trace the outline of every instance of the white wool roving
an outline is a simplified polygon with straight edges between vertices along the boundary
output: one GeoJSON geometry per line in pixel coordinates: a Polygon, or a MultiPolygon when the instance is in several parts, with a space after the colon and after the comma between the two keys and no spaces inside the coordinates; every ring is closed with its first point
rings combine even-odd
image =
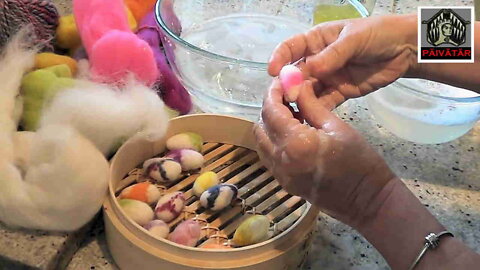
{"type": "Polygon", "coordinates": [[[14,135],[16,158],[12,163],[0,162],[0,220],[9,225],[37,229],[60,231],[69,231],[77,229],[86,223],[99,211],[106,195],[109,163],[93,144],[71,127],[50,125],[35,132],[18,132],[14,135]]]}
{"type": "Polygon", "coordinates": [[[33,67],[36,50],[28,48],[28,37],[31,33],[31,29],[27,28],[19,31],[3,49],[0,59],[0,146],[0,158],[4,158],[11,159],[13,154],[13,147],[10,134],[16,130],[19,117],[15,114],[19,110],[14,108],[18,104],[16,97],[18,96],[22,75],[28,70],[33,67]]]}
{"type": "Polygon", "coordinates": [[[80,82],[74,87],[58,94],[49,106],[44,110],[41,122],[41,126],[52,124],[69,124],[76,128],[80,133],[93,142],[102,153],[107,154],[114,150],[123,141],[134,135],[143,136],[147,139],[154,140],[161,138],[165,134],[168,121],[168,116],[163,103],[154,91],[143,85],[133,82],[126,86],[121,90],[105,85],[86,82],[80,82]]]}

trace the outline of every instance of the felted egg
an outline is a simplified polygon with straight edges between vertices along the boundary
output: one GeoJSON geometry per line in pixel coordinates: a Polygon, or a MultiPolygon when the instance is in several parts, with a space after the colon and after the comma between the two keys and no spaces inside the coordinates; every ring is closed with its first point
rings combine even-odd
{"type": "Polygon", "coordinates": [[[211,243],[207,243],[201,246],[201,248],[212,249],[230,249],[233,247],[226,245],[220,243],[210,242],[211,243]]]}
{"type": "Polygon", "coordinates": [[[160,197],[160,192],[156,186],[148,182],[141,183],[135,184],[126,188],[120,193],[119,198],[122,199],[129,199],[141,201],[146,203],[151,204],[157,201],[160,197]]]}
{"type": "Polygon", "coordinates": [[[181,133],[171,137],[166,141],[166,145],[169,150],[186,149],[191,149],[197,151],[197,152],[201,152],[202,147],[203,143],[203,139],[199,134],[191,132],[184,132],[186,133],[181,133]]]}
{"type": "Polygon", "coordinates": [[[188,149],[178,149],[176,150],[171,150],[171,151],[167,153],[166,158],[170,158],[180,163],[183,171],[187,171],[194,170],[198,169],[202,167],[205,161],[203,155],[198,152],[194,150],[188,149]]]}
{"type": "Polygon", "coordinates": [[[151,158],[153,159],[146,160],[143,164],[144,174],[154,180],[161,182],[169,182],[177,180],[181,175],[182,169],[180,164],[172,159],[166,158],[151,158]]]}
{"type": "Polygon", "coordinates": [[[269,235],[269,231],[270,223],[269,219],[265,216],[261,215],[253,215],[242,222],[235,232],[233,239],[234,244],[238,246],[242,246],[254,244],[259,243],[263,241],[268,239],[269,235]]]}
{"type": "Polygon", "coordinates": [[[156,238],[162,238],[166,239],[168,237],[170,230],[168,226],[164,221],[160,220],[156,219],[158,220],[153,220],[147,223],[144,227],[145,229],[149,231],[150,234],[156,238]]]}
{"type": "Polygon", "coordinates": [[[125,212],[125,214],[129,217],[135,222],[142,226],[146,225],[149,222],[153,219],[154,215],[153,211],[148,204],[145,203],[137,200],[125,199],[120,199],[119,203],[121,207],[125,212]]]}
{"type": "Polygon", "coordinates": [[[199,223],[191,219],[181,222],[175,229],[168,237],[168,240],[183,245],[192,247],[196,245],[201,236],[201,227],[199,223]]]}
{"type": "Polygon", "coordinates": [[[179,216],[183,209],[185,205],[185,198],[183,192],[173,192],[164,195],[159,199],[157,204],[155,208],[155,213],[157,218],[166,222],[169,222],[179,216]]]}
{"type": "Polygon", "coordinates": [[[237,186],[230,184],[222,184],[211,187],[207,190],[201,195],[200,199],[200,203],[204,208],[209,209],[214,211],[218,211],[223,209],[232,203],[233,200],[237,197],[238,191],[237,186]]]}
{"type": "Polygon", "coordinates": [[[209,171],[203,173],[199,176],[197,178],[195,181],[192,189],[194,194],[198,197],[200,197],[204,191],[205,192],[208,189],[219,184],[219,180],[218,176],[215,172],[209,171]]]}

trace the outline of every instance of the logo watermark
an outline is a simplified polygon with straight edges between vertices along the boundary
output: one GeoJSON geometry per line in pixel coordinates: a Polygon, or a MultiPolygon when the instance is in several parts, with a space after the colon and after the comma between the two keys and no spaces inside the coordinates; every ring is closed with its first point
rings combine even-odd
{"type": "Polygon", "coordinates": [[[474,63],[474,48],[473,44],[474,36],[473,25],[475,20],[473,7],[419,7],[418,12],[418,63],[474,63]]]}

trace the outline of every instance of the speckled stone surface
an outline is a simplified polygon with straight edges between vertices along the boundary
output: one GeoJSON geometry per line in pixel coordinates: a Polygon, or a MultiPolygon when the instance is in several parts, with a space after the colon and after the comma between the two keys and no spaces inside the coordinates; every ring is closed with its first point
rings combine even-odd
{"type": "Polygon", "coordinates": [[[93,222],[75,232],[69,233],[52,233],[41,231],[24,230],[9,228],[0,223],[0,269],[5,270],[30,269],[62,269],[66,267],[92,227],[93,222]]]}

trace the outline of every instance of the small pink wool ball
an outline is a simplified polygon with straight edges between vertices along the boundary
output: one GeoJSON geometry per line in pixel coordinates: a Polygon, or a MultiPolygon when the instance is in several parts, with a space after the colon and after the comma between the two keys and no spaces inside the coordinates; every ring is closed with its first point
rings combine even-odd
{"type": "Polygon", "coordinates": [[[279,76],[282,87],[284,91],[284,99],[288,102],[295,102],[299,95],[301,86],[304,80],[303,75],[300,69],[293,65],[285,65],[281,70],[279,76]]]}

